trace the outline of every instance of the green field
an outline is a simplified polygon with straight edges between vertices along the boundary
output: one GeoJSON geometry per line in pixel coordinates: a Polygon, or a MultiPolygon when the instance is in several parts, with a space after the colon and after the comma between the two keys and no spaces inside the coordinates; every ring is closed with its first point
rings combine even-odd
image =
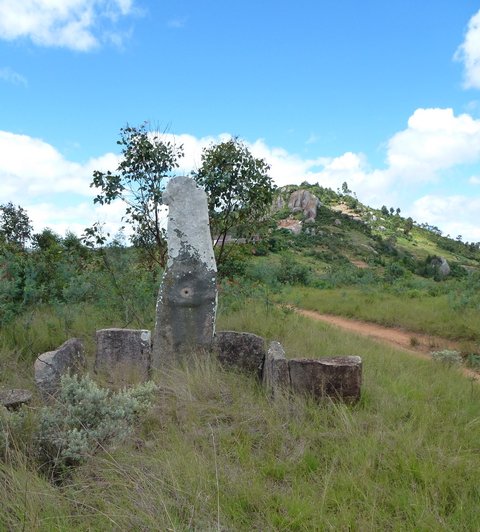
{"type": "MultiPolygon", "coordinates": [[[[133,438],[117,448],[99,452],[75,470],[63,484],[53,485],[39,473],[35,460],[14,447],[0,464],[1,492],[0,530],[11,530],[333,530],[477,530],[480,526],[478,507],[480,500],[480,422],[480,386],[461,376],[455,369],[410,357],[398,351],[354,335],[350,335],[266,304],[238,298],[235,304],[223,303],[218,329],[247,330],[283,342],[289,357],[360,354],[364,362],[363,394],[360,403],[352,407],[329,402],[319,405],[305,399],[283,397],[273,403],[255,381],[223,370],[208,358],[170,374],[155,376],[162,388],[149,414],[140,423],[133,438]]],[[[3,368],[21,367],[18,378],[23,382],[30,370],[30,361],[15,360],[9,352],[2,351],[3,368]]],[[[36,401],[30,411],[34,413],[38,406],[36,401]]]]}

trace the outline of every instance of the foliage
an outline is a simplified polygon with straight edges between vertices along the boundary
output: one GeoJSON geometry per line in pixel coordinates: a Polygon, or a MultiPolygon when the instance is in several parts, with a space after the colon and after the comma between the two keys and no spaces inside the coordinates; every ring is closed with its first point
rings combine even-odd
{"type": "Polygon", "coordinates": [[[19,452],[28,455],[32,453],[32,445],[33,435],[36,429],[36,419],[32,412],[24,406],[15,411],[9,411],[4,407],[0,405],[0,460],[6,461],[19,452]]]}
{"type": "MultiPolygon", "coordinates": [[[[94,171],[91,186],[101,190],[95,198],[93,203],[108,204],[116,200],[122,200],[126,205],[124,220],[132,226],[135,232],[132,238],[134,245],[147,249],[162,266],[165,261],[166,245],[161,224],[162,216],[161,210],[164,181],[179,165],[179,159],[184,156],[183,146],[164,139],[157,133],[151,133],[147,131],[145,123],[138,127],[127,126],[120,129],[120,140],[116,142],[122,147],[122,158],[115,173],[111,172],[94,171]]],[[[94,241],[99,234],[99,226],[95,225],[86,231],[86,237],[94,241]]]]}
{"type": "Polygon", "coordinates": [[[217,261],[221,263],[225,249],[227,235],[235,229],[237,236],[243,236],[250,237],[258,231],[272,202],[274,187],[271,177],[268,175],[269,165],[262,159],[255,158],[245,144],[237,138],[233,138],[227,141],[204,148],[202,155],[201,166],[193,175],[198,184],[204,188],[208,195],[208,203],[212,230],[216,238],[215,244],[220,246],[217,261]]]}
{"type": "Polygon", "coordinates": [[[458,351],[445,349],[440,351],[433,351],[431,354],[433,360],[440,362],[447,365],[458,365],[462,364],[462,357],[458,351]]]}
{"type": "Polygon", "coordinates": [[[83,462],[94,453],[120,443],[131,434],[135,423],[150,407],[155,387],[154,382],[148,382],[130,389],[125,389],[116,393],[101,388],[87,376],[82,378],[66,375],[62,377],[59,394],[54,405],[45,407],[41,410],[37,437],[38,451],[42,463],[58,473],[83,462]]]}
{"type": "Polygon", "coordinates": [[[6,204],[0,205],[0,244],[3,242],[20,249],[24,249],[27,242],[31,239],[32,229],[31,221],[26,211],[20,206],[14,206],[12,202],[6,204]]]}
{"type": "Polygon", "coordinates": [[[110,316],[122,316],[121,325],[125,327],[132,323],[141,323],[140,315],[143,315],[146,302],[150,302],[153,309],[158,285],[159,269],[146,264],[140,250],[133,248],[128,249],[120,241],[115,240],[110,244],[99,249],[90,249],[84,245],[78,237],[68,232],[63,239],[48,228],[33,236],[31,249],[20,252],[9,247],[0,251],[0,325],[5,325],[35,306],[50,304],[56,307],[64,305],[85,303],[93,304],[110,316]]]}
{"type": "Polygon", "coordinates": [[[279,282],[285,284],[297,284],[308,285],[311,281],[311,270],[307,265],[303,264],[297,260],[290,254],[283,254],[280,261],[280,265],[277,276],[279,282]]]}

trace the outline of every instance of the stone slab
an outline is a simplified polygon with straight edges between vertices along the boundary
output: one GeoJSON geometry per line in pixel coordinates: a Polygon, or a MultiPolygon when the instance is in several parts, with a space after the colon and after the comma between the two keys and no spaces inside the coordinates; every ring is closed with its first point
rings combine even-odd
{"type": "Polygon", "coordinates": [[[32,397],[32,392],[28,390],[20,389],[7,389],[5,390],[0,390],[0,405],[2,405],[8,409],[15,409],[21,406],[21,405],[29,403],[32,397]]]}
{"type": "Polygon", "coordinates": [[[266,354],[264,338],[254,334],[245,332],[225,331],[216,333],[214,341],[213,350],[221,364],[229,368],[233,368],[261,379],[262,375],[263,365],[266,354]]]}
{"type": "Polygon", "coordinates": [[[317,399],[328,397],[349,402],[354,402],[360,399],[362,376],[362,361],[360,356],[344,356],[331,358],[313,359],[297,359],[289,360],[289,371],[292,391],[296,393],[310,395],[317,399]]]}
{"type": "Polygon", "coordinates": [[[283,391],[288,391],[290,387],[289,363],[285,356],[285,352],[282,345],[278,342],[274,341],[270,343],[270,344],[266,354],[263,369],[262,379],[264,387],[274,396],[283,391]]]}
{"type": "Polygon", "coordinates": [[[135,329],[109,328],[96,331],[96,349],[95,372],[104,374],[110,381],[126,382],[135,382],[148,380],[151,362],[151,333],[149,330],[135,329]]]}
{"type": "Polygon", "coordinates": [[[34,374],[35,382],[42,396],[47,399],[53,396],[58,392],[61,376],[67,373],[82,373],[86,365],[86,360],[84,352],[83,341],[77,338],[67,340],[56,350],[43,353],[37,358],[34,364],[34,374]]]}

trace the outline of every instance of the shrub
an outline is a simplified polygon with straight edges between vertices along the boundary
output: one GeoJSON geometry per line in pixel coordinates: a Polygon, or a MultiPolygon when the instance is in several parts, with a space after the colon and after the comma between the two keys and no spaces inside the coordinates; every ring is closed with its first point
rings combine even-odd
{"type": "Polygon", "coordinates": [[[0,405],[0,460],[6,460],[10,454],[19,451],[27,455],[29,454],[29,449],[32,443],[34,433],[36,429],[35,425],[36,421],[32,411],[24,406],[16,411],[9,411],[4,407],[0,405]]]}
{"type": "Polygon", "coordinates": [[[458,365],[462,363],[462,358],[459,352],[454,350],[448,350],[446,349],[441,351],[435,351],[431,353],[432,358],[437,361],[443,363],[447,365],[458,365]]]}
{"type": "Polygon", "coordinates": [[[56,474],[64,472],[70,467],[80,464],[96,451],[122,442],[131,434],[134,424],[149,407],[156,385],[150,382],[115,393],[101,388],[87,376],[80,379],[66,375],[62,377],[60,391],[55,404],[41,409],[37,439],[39,457],[43,463],[56,474]]]}
{"type": "Polygon", "coordinates": [[[476,370],[480,370],[480,355],[472,353],[470,353],[466,358],[466,362],[467,366],[476,370]]]}
{"type": "Polygon", "coordinates": [[[280,262],[280,267],[278,273],[278,279],[281,283],[288,284],[296,284],[309,285],[312,277],[311,269],[306,265],[299,262],[291,255],[282,255],[280,262]]]}

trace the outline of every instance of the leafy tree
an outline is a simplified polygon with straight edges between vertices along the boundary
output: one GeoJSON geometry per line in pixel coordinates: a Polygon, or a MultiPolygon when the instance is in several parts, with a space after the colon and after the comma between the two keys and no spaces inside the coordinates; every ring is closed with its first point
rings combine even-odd
{"type": "Polygon", "coordinates": [[[199,170],[193,173],[196,182],[205,189],[208,195],[209,208],[212,230],[216,238],[215,246],[219,245],[218,262],[221,263],[224,254],[226,237],[235,229],[238,236],[251,236],[256,232],[269,209],[273,199],[273,192],[275,188],[268,173],[270,167],[265,160],[255,158],[244,143],[237,138],[233,138],[227,141],[207,147],[203,151],[199,170]]]}
{"type": "MultiPolygon", "coordinates": [[[[159,134],[147,132],[146,123],[138,127],[127,126],[120,129],[120,138],[116,143],[122,147],[122,158],[115,173],[94,171],[91,186],[101,190],[94,200],[95,203],[108,204],[118,199],[122,200],[126,205],[124,220],[134,228],[133,244],[149,251],[162,266],[165,260],[166,244],[161,225],[162,216],[161,211],[163,183],[165,178],[172,175],[173,170],[179,166],[178,160],[184,155],[183,146],[163,139],[159,134]]],[[[100,234],[100,226],[97,224],[85,231],[88,237],[96,237],[97,242],[105,243],[106,237],[100,234]]]]}
{"type": "Polygon", "coordinates": [[[32,232],[32,228],[31,221],[26,211],[20,206],[16,206],[11,202],[0,206],[0,242],[2,241],[19,248],[24,249],[27,242],[31,238],[32,232]]]}
{"type": "Polygon", "coordinates": [[[409,217],[405,220],[404,233],[406,235],[408,235],[413,228],[413,219],[410,217],[409,217]]]}
{"type": "Polygon", "coordinates": [[[52,249],[60,249],[62,242],[62,238],[57,234],[49,228],[44,228],[41,233],[34,234],[32,238],[33,246],[36,249],[45,252],[52,249]]]}
{"type": "Polygon", "coordinates": [[[388,216],[389,214],[388,208],[384,205],[381,208],[381,212],[384,216],[388,216]]]}

